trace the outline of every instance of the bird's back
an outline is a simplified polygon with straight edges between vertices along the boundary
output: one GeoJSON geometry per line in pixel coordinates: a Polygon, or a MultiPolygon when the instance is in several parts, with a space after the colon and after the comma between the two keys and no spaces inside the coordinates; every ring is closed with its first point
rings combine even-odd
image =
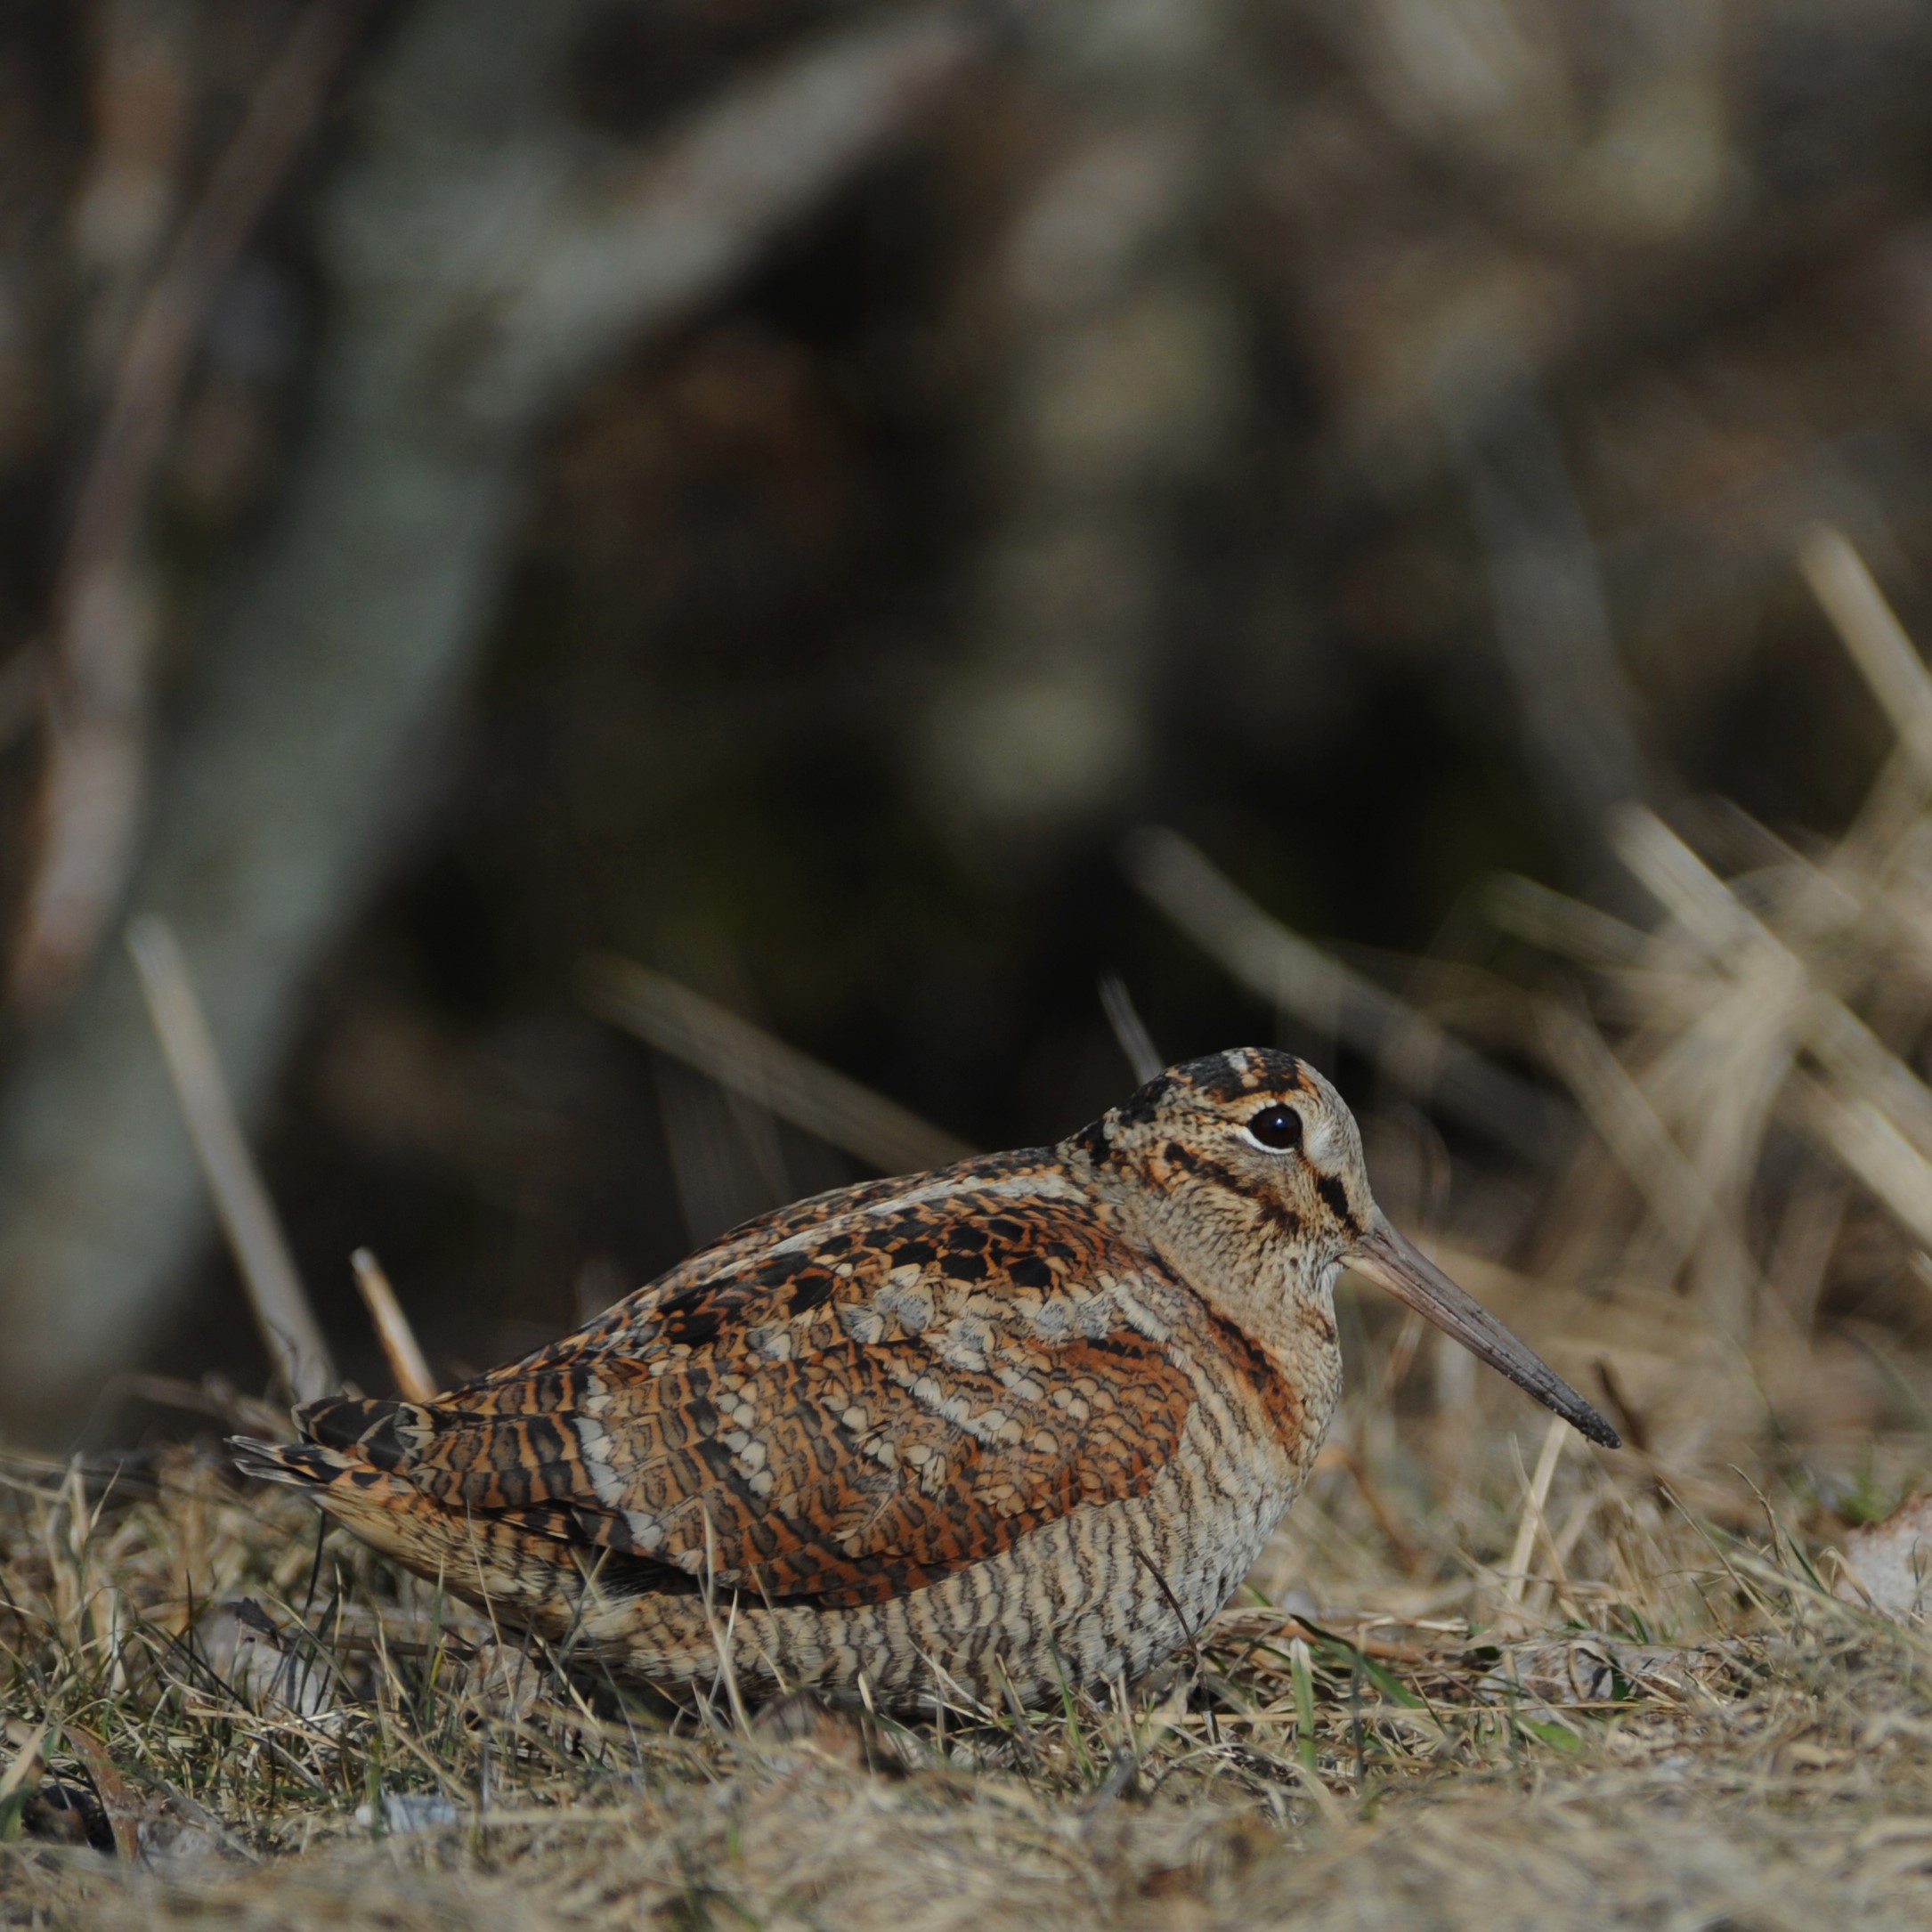
{"type": "Polygon", "coordinates": [[[1072,1142],[826,1194],[745,1224],[556,1343],[425,1403],[338,1396],[298,1411],[302,1444],[247,1446],[253,1473],[304,1485],[355,1532],[410,1567],[662,1684],[709,1680],[718,1671],[723,1595],[740,1678],[754,1684],[856,1683],[891,1699],[931,1694],[936,1667],[978,1692],[1138,1668],[1183,1637],[1237,1583],[1304,1473],[1334,1399],[1334,1370],[1290,1376],[1166,1268],[1072,1142]]]}

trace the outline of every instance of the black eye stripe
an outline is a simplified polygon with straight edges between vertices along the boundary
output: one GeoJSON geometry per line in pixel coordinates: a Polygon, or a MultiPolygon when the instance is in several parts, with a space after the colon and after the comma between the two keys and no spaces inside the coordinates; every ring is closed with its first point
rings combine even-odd
{"type": "Polygon", "coordinates": [[[1334,1176],[1326,1174],[1319,1177],[1316,1182],[1317,1191],[1332,1214],[1352,1230],[1358,1229],[1359,1225],[1350,1206],[1345,1189],[1340,1180],[1334,1176]]]}
{"type": "Polygon", "coordinates": [[[1285,1151],[1299,1149],[1303,1141],[1303,1120],[1297,1110],[1286,1105],[1275,1104],[1262,1109],[1251,1117],[1246,1124],[1248,1132],[1262,1145],[1273,1150],[1285,1151]]]}

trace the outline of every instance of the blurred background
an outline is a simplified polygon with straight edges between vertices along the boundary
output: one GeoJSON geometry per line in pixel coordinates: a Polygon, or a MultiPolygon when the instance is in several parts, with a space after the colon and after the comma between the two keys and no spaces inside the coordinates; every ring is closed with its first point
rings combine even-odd
{"type": "MultiPolygon", "coordinates": [[[[966,6],[734,0],[14,0],[0,19],[0,1435],[54,1447],[185,1433],[271,1373],[199,1180],[123,939],[131,913],[172,926],[336,1361],[365,1387],[388,1385],[346,1256],[377,1251],[442,1377],[534,1347],[747,1214],[933,1148],[1054,1139],[1125,1095],[1135,1015],[1162,1059],[1277,1039],[1334,1071],[1364,1119],[1383,1200],[1675,1468],[1784,1443],[1851,1515],[1878,1432],[1924,1430],[1919,1348],[1932,1314],[1932,1099],[1919,1078],[1932,977],[1932,686],[1901,631],[1932,637],[1932,14],[1906,0],[1060,0],[966,6]],[[850,1127],[850,1094],[766,1051],[768,1036],[917,1116],[850,1127]]],[[[1399,1405],[1457,1413],[1475,1384],[1375,1306],[1349,1304],[1399,1405]]]]}

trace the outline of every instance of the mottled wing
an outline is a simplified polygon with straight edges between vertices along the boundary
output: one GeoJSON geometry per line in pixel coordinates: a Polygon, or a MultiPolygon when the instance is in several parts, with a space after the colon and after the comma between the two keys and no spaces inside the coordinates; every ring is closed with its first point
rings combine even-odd
{"type": "Polygon", "coordinates": [[[318,1440],[354,1450],[450,1509],[500,1515],[565,1542],[626,1554],[767,1595],[850,1604],[920,1587],[1078,1506],[1139,1494],[1173,1451],[1193,1392],[1164,1343],[1129,1319],[1155,1262],[1108,1230],[1086,1197],[1016,1160],[851,1191],[740,1231],[564,1342],[430,1405],[345,1401],[314,1406],[304,1425],[318,1440]]]}

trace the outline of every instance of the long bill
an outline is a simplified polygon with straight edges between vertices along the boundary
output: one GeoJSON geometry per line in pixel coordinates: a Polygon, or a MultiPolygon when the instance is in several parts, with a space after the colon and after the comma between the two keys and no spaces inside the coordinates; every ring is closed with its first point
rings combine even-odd
{"type": "Polygon", "coordinates": [[[1404,1303],[1567,1421],[1588,1440],[1608,1448],[1620,1448],[1620,1438],[1602,1416],[1492,1314],[1433,1263],[1378,1212],[1372,1227],[1348,1259],[1349,1265],[1404,1303]]]}

